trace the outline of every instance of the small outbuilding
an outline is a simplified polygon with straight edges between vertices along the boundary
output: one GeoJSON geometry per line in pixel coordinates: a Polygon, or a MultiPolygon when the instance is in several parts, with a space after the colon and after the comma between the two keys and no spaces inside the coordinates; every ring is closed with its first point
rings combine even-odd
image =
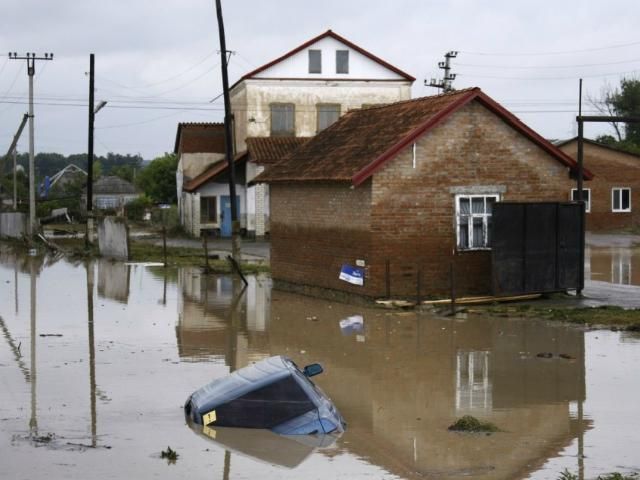
{"type": "MultiPolygon", "coordinates": [[[[583,146],[584,164],[595,176],[594,180],[586,186],[583,194],[586,208],[586,225],[588,231],[610,231],[629,230],[640,226],[640,168],[640,156],[623,150],[588,139],[584,139],[583,146]]],[[[560,149],[575,159],[577,158],[577,137],[556,144],[560,149]]],[[[575,186],[567,193],[573,200],[578,195],[575,186]]]]}
{"type": "Polygon", "coordinates": [[[268,183],[270,188],[271,273],[277,283],[301,286],[312,292],[317,289],[352,293],[372,297],[404,295],[415,295],[417,285],[424,295],[449,293],[452,268],[455,276],[457,294],[490,293],[492,285],[491,250],[492,212],[495,202],[563,202],[574,183],[570,176],[578,167],[572,158],[535,132],[478,88],[351,111],[257,177],[256,181],[268,183]]]}

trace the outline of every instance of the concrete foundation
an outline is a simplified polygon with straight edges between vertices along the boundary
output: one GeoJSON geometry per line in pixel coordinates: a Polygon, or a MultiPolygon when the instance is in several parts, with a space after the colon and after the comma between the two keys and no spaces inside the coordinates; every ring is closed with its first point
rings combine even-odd
{"type": "Polygon", "coordinates": [[[100,220],[98,224],[98,239],[99,251],[102,256],[122,260],[129,260],[129,254],[128,228],[125,219],[121,217],[108,216],[100,220]]]}
{"type": "Polygon", "coordinates": [[[27,232],[27,217],[25,213],[11,212],[4,213],[0,213],[0,238],[22,238],[27,232]]]}

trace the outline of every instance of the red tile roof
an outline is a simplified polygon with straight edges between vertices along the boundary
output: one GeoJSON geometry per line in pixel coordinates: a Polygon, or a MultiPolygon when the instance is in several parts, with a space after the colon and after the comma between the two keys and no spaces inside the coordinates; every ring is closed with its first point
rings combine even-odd
{"type": "Polygon", "coordinates": [[[329,29],[325,32],[311,39],[290,51],[266,64],[246,74],[231,86],[231,90],[242,81],[247,79],[254,78],[260,73],[274,65],[288,58],[310,46],[320,40],[326,37],[331,37],[372,60],[377,63],[390,70],[407,80],[411,82],[415,81],[414,77],[376,56],[329,29]]]}
{"type": "Polygon", "coordinates": [[[252,161],[261,164],[268,165],[273,164],[281,160],[287,156],[293,151],[308,141],[310,137],[250,137],[246,139],[247,149],[250,155],[252,161]]]}
{"type": "MultiPolygon", "coordinates": [[[[190,192],[194,191],[207,182],[214,179],[228,170],[228,164],[225,158],[214,163],[203,172],[187,182],[183,186],[183,191],[190,192]]],[[[236,155],[233,162],[237,165],[240,164],[244,161],[246,161],[248,156],[246,151],[236,155]]]]}
{"type": "Polygon", "coordinates": [[[223,123],[206,123],[179,123],[178,125],[174,149],[174,153],[225,153],[225,135],[223,123]]]}
{"type": "MultiPolygon", "coordinates": [[[[301,181],[347,181],[357,186],[372,175],[388,161],[394,158],[401,150],[444,121],[455,112],[472,101],[478,101],[512,127],[528,138],[567,167],[574,169],[578,167],[574,160],[528,127],[512,114],[477,88],[473,88],[434,96],[399,102],[388,105],[350,111],[333,124],[296,150],[295,154],[273,165],[253,181],[267,183],[301,181]]],[[[593,175],[585,169],[585,178],[590,179],[593,175]]]]}

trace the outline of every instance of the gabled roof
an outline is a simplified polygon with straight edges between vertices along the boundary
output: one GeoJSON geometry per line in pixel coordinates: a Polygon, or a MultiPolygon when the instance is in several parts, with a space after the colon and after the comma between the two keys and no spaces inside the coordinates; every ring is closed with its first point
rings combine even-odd
{"type": "Polygon", "coordinates": [[[225,153],[225,135],[223,123],[203,122],[178,123],[174,149],[174,153],[225,153]]]}
{"type": "Polygon", "coordinates": [[[262,72],[303,50],[326,37],[330,37],[338,41],[384,67],[392,71],[410,82],[414,82],[415,78],[371,53],[348,40],[329,29],[325,32],[315,37],[300,45],[292,50],[277,58],[246,74],[232,85],[231,90],[237,85],[244,80],[257,77],[262,72]]]}
{"type": "Polygon", "coordinates": [[[93,194],[135,194],[139,193],[136,187],[131,183],[117,176],[105,176],[100,178],[93,183],[93,194]]]}
{"type": "MultiPolygon", "coordinates": [[[[635,153],[619,148],[614,145],[604,144],[588,138],[583,138],[583,143],[592,145],[613,151],[617,153],[625,154],[636,158],[640,158],[640,154],[635,153]]],[[[578,136],[572,138],[564,140],[558,140],[553,142],[555,146],[560,148],[573,142],[577,142],[578,136]]]]}
{"type": "Polygon", "coordinates": [[[252,161],[261,164],[268,165],[273,164],[281,160],[287,156],[293,151],[308,141],[310,137],[250,137],[246,139],[247,149],[252,161]]]}
{"type": "MultiPolygon", "coordinates": [[[[183,185],[183,191],[192,192],[196,190],[207,182],[214,179],[228,170],[228,164],[226,159],[221,159],[213,164],[200,174],[183,185]]],[[[246,161],[248,156],[246,150],[236,155],[234,159],[234,164],[239,164],[244,161],[246,161]]]]}
{"type": "MultiPolygon", "coordinates": [[[[448,119],[451,115],[472,101],[478,101],[510,126],[533,142],[564,165],[575,170],[578,166],[573,159],[528,127],[512,114],[477,88],[474,88],[364,109],[353,110],[344,115],[340,119],[296,150],[293,154],[274,165],[257,177],[254,181],[270,183],[298,181],[347,181],[356,186],[365,181],[401,151],[420,137],[448,119]]],[[[589,180],[593,175],[585,169],[584,176],[589,180]]]]}

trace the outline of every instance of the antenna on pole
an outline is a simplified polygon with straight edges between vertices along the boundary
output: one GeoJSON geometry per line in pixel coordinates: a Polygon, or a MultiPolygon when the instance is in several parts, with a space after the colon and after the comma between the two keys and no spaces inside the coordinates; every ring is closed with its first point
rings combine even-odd
{"type": "Polygon", "coordinates": [[[452,83],[456,78],[456,74],[451,72],[451,59],[457,57],[459,51],[449,51],[444,56],[445,60],[438,63],[438,67],[444,71],[444,77],[439,81],[432,77],[429,81],[425,80],[423,85],[440,89],[445,93],[454,90],[452,83]]]}

